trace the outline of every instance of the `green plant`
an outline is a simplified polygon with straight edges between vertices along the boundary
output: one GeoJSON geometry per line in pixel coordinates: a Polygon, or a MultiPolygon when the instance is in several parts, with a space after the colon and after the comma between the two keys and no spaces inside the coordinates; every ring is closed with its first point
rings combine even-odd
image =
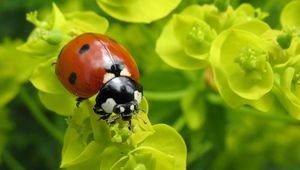
{"type": "Polygon", "coordinates": [[[290,2],[268,1],[254,1],[249,4],[238,0],[228,1],[216,0],[210,4],[206,1],[199,0],[183,1],[178,0],[164,1],[126,0],[120,1],[110,0],[97,0],[92,4],[78,0],[51,5],[52,11],[29,12],[26,16],[27,21],[33,24],[34,28],[25,42],[18,40],[6,40],[0,44],[0,57],[0,82],[2,98],[0,98],[1,116],[0,152],[11,167],[23,169],[4,148],[10,143],[7,133],[14,130],[13,122],[8,117],[9,110],[7,104],[19,93],[19,97],[32,113],[36,119],[52,137],[63,145],[60,167],[67,169],[219,169],[297,169],[299,165],[300,136],[296,133],[300,125],[299,66],[299,26],[298,15],[300,7],[300,0],[295,0],[290,2]],[[64,45],[73,38],[86,32],[107,34],[122,44],[130,51],[137,62],[141,73],[141,82],[145,90],[139,113],[133,119],[133,131],[128,130],[126,122],[118,121],[114,125],[109,125],[99,119],[92,109],[95,100],[95,96],[83,102],[78,109],[75,105],[76,97],[67,92],[60,83],[54,73],[56,59],[64,45]],[[67,128],[65,133],[46,117],[35,98],[30,95],[27,87],[21,87],[28,80],[33,85],[43,106],[52,112],[57,113],[57,117],[66,119],[67,128]],[[274,10],[280,11],[280,23],[276,25],[276,16],[274,10]],[[278,7],[287,3],[282,10],[278,7]]]}

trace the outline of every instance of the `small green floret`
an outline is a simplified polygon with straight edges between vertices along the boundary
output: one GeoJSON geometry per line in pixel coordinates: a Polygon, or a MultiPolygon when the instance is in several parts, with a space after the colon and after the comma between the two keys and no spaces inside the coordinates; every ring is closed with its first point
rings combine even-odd
{"type": "Polygon", "coordinates": [[[260,52],[250,47],[244,47],[239,54],[235,61],[236,61],[245,72],[250,72],[255,71],[264,72],[265,68],[266,61],[268,57],[268,55],[264,52],[260,52]]]}
{"type": "Polygon", "coordinates": [[[193,27],[192,27],[190,32],[188,34],[188,39],[192,39],[198,41],[198,42],[202,42],[204,40],[205,36],[202,26],[204,26],[196,22],[193,27]]]}
{"type": "Polygon", "coordinates": [[[62,43],[63,37],[63,36],[60,31],[54,30],[50,31],[49,30],[47,37],[46,36],[46,41],[50,44],[55,45],[60,43],[61,41],[62,43]]]}
{"type": "Polygon", "coordinates": [[[126,141],[132,134],[133,133],[129,130],[128,126],[124,126],[124,124],[116,123],[112,125],[110,129],[112,133],[112,137],[111,140],[113,142],[120,143],[126,141]]]}
{"type": "Polygon", "coordinates": [[[37,11],[33,11],[26,14],[26,20],[30,22],[36,26],[37,27],[38,27],[42,24],[41,23],[37,18],[38,12],[37,11]]]}
{"type": "Polygon", "coordinates": [[[193,42],[200,43],[197,45],[202,46],[209,46],[212,41],[216,36],[216,34],[214,30],[207,24],[203,22],[198,21],[198,23],[196,20],[187,35],[187,41],[191,41],[193,42]]]}
{"type": "Polygon", "coordinates": [[[270,15],[268,13],[263,11],[259,8],[256,8],[255,11],[254,16],[255,14],[255,18],[262,20],[270,15]]]}
{"type": "Polygon", "coordinates": [[[290,33],[284,32],[282,34],[278,35],[276,41],[277,39],[277,43],[281,46],[282,49],[288,49],[290,46],[292,39],[292,35],[290,33]]]}

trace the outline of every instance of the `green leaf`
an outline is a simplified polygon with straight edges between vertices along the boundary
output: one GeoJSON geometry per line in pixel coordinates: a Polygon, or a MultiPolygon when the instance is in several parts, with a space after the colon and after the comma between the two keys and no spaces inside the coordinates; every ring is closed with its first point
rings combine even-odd
{"type": "Polygon", "coordinates": [[[178,40],[176,37],[175,29],[174,24],[175,21],[174,16],[165,26],[160,36],[157,41],[156,46],[156,51],[160,56],[162,60],[171,66],[180,69],[189,69],[187,70],[194,69],[198,69],[203,67],[207,65],[207,61],[205,60],[200,60],[190,56],[186,54],[184,49],[182,45],[178,40]]]}
{"type": "Polygon", "coordinates": [[[128,22],[149,23],[155,20],[161,19],[162,18],[168,15],[172,10],[176,8],[181,1],[182,0],[154,0],[150,1],[146,0],[125,0],[119,1],[115,0],[111,1],[105,0],[97,0],[97,2],[101,9],[111,16],[117,19],[128,22]]]}
{"type": "Polygon", "coordinates": [[[81,12],[77,11],[79,12],[73,12],[66,15],[67,21],[65,24],[64,26],[63,24],[62,30],[69,30],[66,32],[70,32],[72,31],[78,34],[84,33],[84,32],[103,33],[107,31],[109,23],[108,22],[104,17],[98,15],[94,12],[90,11],[81,12]]]}
{"type": "Polygon", "coordinates": [[[262,21],[255,19],[251,20],[247,22],[245,22],[238,24],[235,25],[231,28],[239,29],[253,33],[257,35],[261,35],[269,31],[270,30],[271,30],[270,26],[266,23],[262,21]]]}
{"type": "Polygon", "coordinates": [[[62,26],[65,21],[66,23],[66,20],[63,14],[60,10],[55,3],[52,3],[52,9],[53,7],[52,11],[53,9],[52,14],[53,16],[51,17],[52,21],[50,20],[51,25],[52,23],[51,28],[53,29],[57,29],[61,26],[62,26]]]}
{"type": "MultiPolygon", "coordinates": [[[[61,164],[61,168],[65,168],[70,166],[82,163],[88,161],[93,158],[96,157],[97,157],[103,148],[100,144],[94,141],[93,141],[89,143],[84,149],[75,159],[70,161],[71,162],[66,162],[61,164]]],[[[65,157],[66,160],[69,157],[65,157]]],[[[101,164],[99,163],[98,163],[99,165],[101,164]]],[[[76,147],[75,145],[74,147],[76,147]]]]}
{"type": "Polygon", "coordinates": [[[111,169],[115,170],[120,169],[129,170],[142,168],[151,170],[162,169],[186,169],[186,150],[185,145],[183,140],[177,132],[172,128],[166,125],[154,125],[153,127],[156,132],[149,136],[140,144],[136,148],[132,149],[126,148],[124,144],[113,145],[109,147],[107,147],[103,153],[101,160],[102,160],[100,169],[111,169]]]}
{"type": "Polygon", "coordinates": [[[101,164],[100,169],[114,169],[113,167],[115,163],[124,158],[127,154],[129,150],[130,149],[125,147],[127,146],[117,145],[114,145],[107,147],[104,151],[101,156],[101,164]]]}
{"type": "MultiPolygon", "coordinates": [[[[187,152],[185,144],[183,139],[182,138],[175,129],[171,127],[164,124],[157,124],[153,126],[155,133],[144,140],[145,141],[138,146],[141,147],[150,147],[154,148],[159,151],[166,154],[175,159],[175,163],[174,167],[169,167],[166,169],[170,169],[179,170],[186,169],[186,157],[187,152]]],[[[158,162],[158,158],[157,163],[163,163],[163,161],[159,162],[158,162]]]]}
{"type": "MultiPolygon", "coordinates": [[[[96,130],[101,131],[101,126],[95,126],[95,123],[104,123],[103,121],[99,121],[93,117],[89,117],[89,112],[92,112],[90,105],[87,105],[88,101],[84,101],[86,105],[82,104],[80,108],[76,109],[69,124],[64,140],[64,144],[62,152],[62,157],[61,168],[64,168],[72,166],[76,166],[89,161],[94,158],[100,155],[103,151],[109,140],[108,136],[105,136],[105,132],[109,129],[103,130],[103,134],[99,134],[95,133],[96,130]]],[[[100,161],[94,160],[95,161],[98,167],[100,166],[100,161]]]]}
{"type": "Polygon", "coordinates": [[[75,96],[73,96],[69,93],[68,92],[60,94],[52,94],[39,91],[38,95],[43,105],[48,109],[60,115],[65,116],[71,116],[76,106],[76,101],[75,96]]]}
{"type": "Polygon", "coordinates": [[[52,64],[56,62],[56,56],[55,58],[51,58],[51,59],[39,65],[35,70],[32,75],[30,79],[31,83],[40,91],[52,94],[65,94],[67,91],[61,84],[56,76],[55,71],[55,64],[52,64]]]}
{"type": "Polygon", "coordinates": [[[230,88],[238,95],[244,98],[252,100],[256,100],[260,98],[272,89],[273,79],[273,72],[271,67],[269,63],[268,62],[265,69],[266,71],[261,74],[262,79],[257,81],[258,82],[253,81],[253,79],[249,78],[254,75],[250,74],[246,75],[248,74],[239,73],[233,74],[229,77],[228,78],[228,83],[230,88]]]}
{"type": "Polygon", "coordinates": [[[149,147],[142,146],[140,147],[131,154],[139,158],[140,157],[145,158],[140,160],[136,159],[137,163],[132,167],[128,166],[128,164],[124,166],[129,170],[130,169],[135,168],[139,165],[138,164],[144,165],[147,169],[157,170],[155,169],[173,169],[175,170],[181,168],[179,167],[175,167],[177,166],[175,160],[174,155],[170,155],[160,151],[158,149],[149,147]],[[151,155],[151,158],[145,159],[149,155],[151,155]]]}
{"type": "Polygon", "coordinates": [[[296,82],[293,82],[294,76],[297,76],[294,74],[297,74],[295,68],[289,67],[287,67],[285,71],[280,76],[280,85],[274,90],[277,92],[278,98],[283,105],[290,114],[295,118],[299,120],[300,120],[300,111],[299,113],[300,105],[300,100],[299,85],[297,84],[293,84],[296,82]]]}
{"type": "Polygon", "coordinates": [[[77,163],[78,164],[70,165],[66,168],[63,169],[70,170],[80,170],[84,169],[93,170],[99,170],[100,164],[99,166],[100,160],[100,154],[86,161],[77,163]]]}
{"type": "Polygon", "coordinates": [[[260,111],[265,112],[267,112],[271,110],[276,107],[274,103],[275,103],[275,95],[274,97],[273,93],[267,93],[267,94],[261,97],[260,99],[256,100],[252,100],[248,101],[249,105],[253,106],[255,108],[260,111]]]}
{"type": "Polygon", "coordinates": [[[145,97],[144,96],[139,106],[139,111],[136,116],[133,117],[132,122],[133,127],[134,125],[133,131],[134,133],[130,136],[129,143],[131,145],[136,148],[138,144],[145,140],[148,136],[153,134],[154,132],[153,128],[147,114],[148,114],[148,105],[147,101],[145,97]]]}
{"type": "MultiPolygon", "coordinates": [[[[63,147],[62,154],[61,168],[64,168],[76,163],[76,158],[85,150],[86,146],[86,145],[82,136],[81,137],[82,133],[83,132],[79,133],[80,128],[80,124],[77,124],[74,123],[70,124],[65,134],[64,143],[63,147]]],[[[90,131],[83,131],[85,133],[90,133],[90,131]]],[[[74,118],[71,120],[75,119],[76,114],[74,114],[74,118]]],[[[85,124],[83,124],[81,126],[85,127],[85,124]]],[[[83,121],[80,122],[84,123],[83,121]]]]}
{"type": "Polygon", "coordinates": [[[27,20],[34,23],[36,27],[32,32],[25,43],[17,48],[24,52],[28,53],[32,56],[44,58],[48,59],[53,57],[57,57],[62,47],[75,36],[87,32],[104,33],[108,27],[108,21],[104,18],[91,11],[81,12],[75,12],[68,14],[65,16],[59,9],[54,3],[52,13],[46,20],[42,21],[37,20],[37,12],[29,13],[27,16],[27,20]]]}
{"type": "Polygon", "coordinates": [[[53,46],[55,45],[50,44],[46,41],[38,36],[39,33],[37,32],[40,30],[34,30],[30,35],[26,42],[18,47],[18,51],[19,50],[23,52],[28,53],[35,57],[49,58],[57,56],[59,54],[59,50],[61,48],[57,45],[53,46]]]}
{"type": "Polygon", "coordinates": [[[291,2],[287,4],[284,8],[281,13],[280,20],[281,25],[285,28],[292,29],[290,28],[296,27],[298,30],[300,27],[299,13],[300,7],[300,1],[291,1],[291,2]]]}

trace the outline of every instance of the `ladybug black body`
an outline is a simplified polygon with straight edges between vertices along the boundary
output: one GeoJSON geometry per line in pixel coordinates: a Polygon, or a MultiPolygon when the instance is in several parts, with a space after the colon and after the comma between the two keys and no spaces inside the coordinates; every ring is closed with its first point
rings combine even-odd
{"type": "Polygon", "coordinates": [[[78,102],[97,94],[95,106],[93,108],[94,112],[101,115],[100,119],[107,120],[113,112],[117,114],[117,116],[107,122],[113,122],[119,118],[130,122],[132,115],[138,111],[138,106],[142,100],[143,92],[142,86],[138,83],[139,77],[139,72],[136,63],[126,49],[110,38],[104,35],[89,33],[85,33],[72,40],[64,47],[59,55],[56,65],[56,74],[66,89],[78,97],[78,102]]]}
{"type": "Polygon", "coordinates": [[[109,117],[112,112],[119,114],[123,121],[124,120],[130,120],[132,116],[132,113],[136,112],[138,109],[138,105],[141,101],[142,93],[142,86],[137,83],[128,77],[120,76],[112,79],[103,86],[96,98],[96,104],[93,109],[94,109],[95,113],[97,113],[104,116],[101,118],[104,118],[109,117]]]}

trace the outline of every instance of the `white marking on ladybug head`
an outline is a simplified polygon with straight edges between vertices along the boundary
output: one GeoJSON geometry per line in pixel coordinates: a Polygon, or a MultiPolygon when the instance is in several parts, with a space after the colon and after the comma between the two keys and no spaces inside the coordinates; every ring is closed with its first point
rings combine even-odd
{"type": "Polygon", "coordinates": [[[135,109],[134,105],[130,105],[130,110],[132,111],[136,110],[135,109]]]}
{"type": "Polygon", "coordinates": [[[115,108],[116,102],[113,100],[115,99],[109,98],[105,101],[107,102],[102,103],[101,106],[103,110],[107,113],[112,113],[113,111],[114,106],[115,108]]]}
{"type": "Polygon", "coordinates": [[[126,67],[120,72],[121,77],[122,76],[126,76],[130,77],[131,75],[126,67]]]}
{"type": "Polygon", "coordinates": [[[122,113],[126,110],[125,109],[124,107],[120,107],[120,113],[122,113]]]}
{"type": "Polygon", "coordinates": [[[103,80],[103,83],[105,83],[110,80],[114,78],[115,76],[115,74],[111,73],[105,73],[103,80]]]}
{"type": "Polygon", "coordinates": [[[138,91],[134,91],[134,98],[137,102],[139,105],[142,99],[142,93],[138,91]]]}

